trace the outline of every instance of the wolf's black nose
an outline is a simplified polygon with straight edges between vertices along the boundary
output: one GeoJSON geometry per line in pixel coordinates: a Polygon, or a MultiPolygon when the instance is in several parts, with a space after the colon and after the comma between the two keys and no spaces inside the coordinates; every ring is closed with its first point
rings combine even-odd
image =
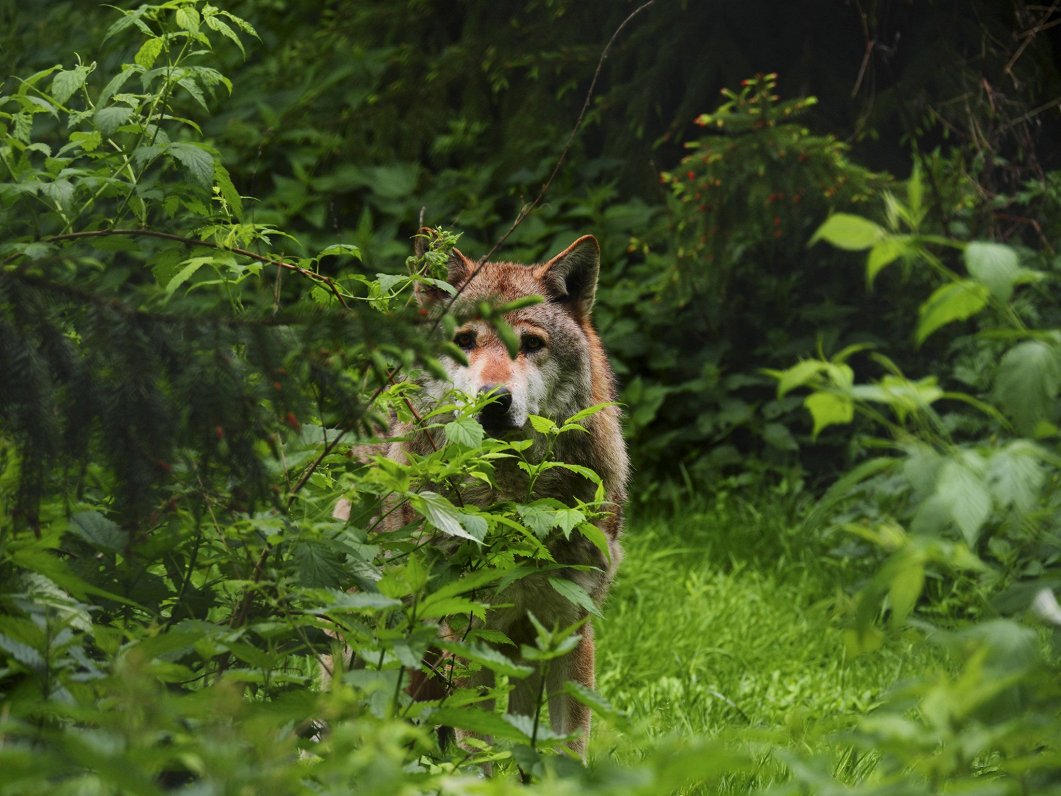
{"type": "Polygon", "coordinates": [[[479,418],[481,423],[486,429],[497,429],[513,425],[508,414],[512,405],[513,397],[511,391],[504,386],[492,385],[486,385],[480,389],[480,393],[493,393],[493,401],[482,408],[479,418]]]}

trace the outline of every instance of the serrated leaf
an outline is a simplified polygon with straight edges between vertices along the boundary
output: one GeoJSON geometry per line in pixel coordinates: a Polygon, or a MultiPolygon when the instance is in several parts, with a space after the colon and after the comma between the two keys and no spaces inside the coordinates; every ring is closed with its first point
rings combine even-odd
{"type": "Polygon", "coordinates": [[[528,666],[516,663],[499,651],[481,644],[459,643],[450,641],[440,640],[437,645],[445,651],[455,654],[466,660],[477,663],[493,672],[511,677],[524,678],[533,673],[533,668],[528,666]]]}
{"type": "Polygon", "coordinates": [[[613,401],[607,401],[593,405],[586,408],[565,419],[565,425],[574,424],[579,424],[584,420],[592,416],[597,414],[607,408],[619,405],[613,401]]]}
{"type": "Polygon", "coordinates": [[[1001,408],[1013,421],[1018,430],[1024,435],[1032,435],[1039,422],[1050,418],[1056,408],[1055,404],[1061,384],[1061,349],[1057,344],[1041,340],[1029,340],[1017,344],[1002,357],[995,379],[994,394],[1001,408]]]}
{"type": "Polygon", "coordinates": [[[312,588],[338,588],[346,579],[346,573],[339,561],[339,552],[319,543],[308,541],[295,544],[293,551],[293,557],[296,564],[299,583],[304,586],[312,588]]]}
{"type": "Polygon", "coordinates": [[[70,143],[60,150],[60,154],[69,147],[78,147],[85,152],[93,152],[97,150],[102,142],[102,137],[99,130],[95,130],[88,132],[74,131],[70,136],[70,143]]]}
{"type": "Polygon", "coordinates": [[[605,561],[611,563],[612,557],[612,553],[607,536],[598,526],[592,523],[586,522],[578,526],[579,533],[594,545],[596,549],[602,553],[605,561]]]}
{"type": "Polygon", "coordinates": [[[534,415],[530,415],[528,419],[533,429],[537,432],[543,434],[553,434],[557,433],[559,429],[556,423],[550,419],[540,416],[534,415]]]}
{"type": "Polygon", "coordinates": [[[487,605],[483,602],[457,596],[438,599],[428,599],[421,603],[417,611],[417,616],[422,619],[439,618],[454,615],[471,615],[485,622],[487,605]]]}
{"type": "Polygon", "coordinates": [[[376,592],[362,592],[336,592],[332,601],[321,608],[317,609],[312,613],[329,613],[347,611],[361,612],[366,611],[370,612],[397,608],[402,605],[401,600],[376,592]]]}
{"type": "Polygon", "coordinates": [[[1022,274],[1019,257],[1016,251],[1010,247],[1001,244],[985,242],[972,242],[966,246],[963,255],[967,270],[974,279],[988,288],[991,294],[1002,301],[1008,301],[1012,295],[1015,285],[1022,274]]]}
{"type": "Polygon", "coordinates": [[[482,543],[488,529],[487,521],[480,516],[458,511],[451,502],[439,494],[425,490],[409,499],[412,505],[433,527],[449,535],[482,543]]]}
{"type": "Polygon", "coordinates": [[[464,730],[484,736],[490,736],[496,740],[521,741],[529,741],[529,735],[511,724],[498,714],[471,707],[450,708],[446,707],[433,710],[427,718],[433,723],[464,730]]]}
{"type": "Polygon", "coordinates": [[[165,150],[167,154],[177,160],[184,168],[192,180],[201,186],[208,189],[212,187],[214,172],[214,158],[210,153],[201,148],[189,143],[173,143],[165,150]]]}
{"type": "Polygon", "coordinates": [[[358,246],[350,244],[332,244],[325,248],[317,255],[318,259],[328,256],[348,256],[359,260],[363,257],[361,251],[358,246]]]}
{"type": "Polygon", "coordinates": [[[146,40],[141,46],[134,57],[134,62],[145,69],[151,69],[157,59],[162,52],[164,45],[163,38],[155,37],[146,40]]]}
{"type": "Polygon", "coordinates": [[[817,392],[808,396],[804,401],[804,405],[811,413],[814,425],[812,435],[815,439],[823,429],[831,425],[846,424],[853,420],[854,412],[854,404],[850,396],[824,392],[817,392]]]}
{"type": "Polygon", "coordinates": [[[810,245],[822,239],[839,248],[847,250],[864,250],[873,246],[884,237],[885,233],[881,227],[873,222],[860,216],[842,213],[838,213],[831,216],[819,227],[810,240],[810,245]]]}
{"type": "Polygon", "coordinates": [[[50,199],[60,208],[65,211],[69,210],[72,206],[74,198],[75,190],[74,186],[69,180],[63,179],[59,179],[52,182],[48,182],[40,184],[39,189],[40,193],[50,199]]]}
{"type": "Polygon", "coordinates": [[[243,207],[242,198],[232,181],[228,170],[217,160],[214,165],[214,180],[222,198],[230,208],[233,214],[237,219],[241,219],[243,214],[243,207]]]}
{"type": "Polygon", "coordinates": [[[238,36],[227,23],[219,19],[217,15],[206,15],[203,20],[206,26],[212,30],[220,33],[237,45],[241,52],[245,55],[244,45],[238,36]]]}
{"type": "Polygon", "coordinates": [[[994,501],[1000,506],[1011,507],[1023,513],[1033,510],[1039,503],[1041,489],[1047,477],[1042,462],[1044,451],[1026,440],[1015,440],[1003,448],[993,453],[988,460],[987,479],[994,501]]]}
{"type": "Polygon", "coordinates": [[[968,319],[979,312],[987,305],[990,293],[986,286],[970,280],[961,280],[943,285],[935,290],[919,309],[920,318],[916,333],[916,341],[918,346],[934,332],[943,326],[956,321],[968,319]]]}
{"type": "Polygon", "coordinates": [[[122,125],[129,121],[134,112],[132,108],[126,106],[117,105],[103,108],[96,112],[93,118],[93,122],[97,129],[104,135],[108,136],[112,134],[122,125]]]}
{"type": "Polygon", "coordinates": [[[952,458],[945,461],[940,469],[935,492],[930,500],[944,511],[959,529],[970,546],[974,546],[981,530],[989,517],[992,504],[988,487],[983,477],[964,463],[952,458]]]}
{"type": "Polygon", "coordinates": [[[63,105],[69,100],[71,96],[83,86],[95,65],[79,65],[71,69],[58,72],[54,77],[51,84],[51,94],[56,103],[63,105]]]}
{"type": "Polygon", "coordinates": [[[538,503],[519,506],[517,512],[525,526],[540,538],[544,538],[556,526],[555,509],[549,506],[538,503]]]}
{"type": "Polygon", "coordinates": [[[198,270],[204,266],[213,264],[213,257],[209,256],[203,256],[189,259],[170,279],[164,288],[166,296],[170,296],[194,275],[198,270]]]}
{"type": "Polygon", "coordinates": [[[197,33],[199,29],[200,19],[198,11],[193,6],[181,6],[176,9],[175,16],[175,21],[178,27],[192,33],[197,33]]]}
{"type": "Polygon", "coordinates": [[[141,19],[141,16],[148,10],[146,5],[134,10],[126,10],[118,9],[124,16],[115,21],[108,29],[104,36],[104,41],[134,25],[145,35],[150,36],[154,34],[151,30],[141,19]]]}
{"type": "Polygon", "coordinates": [[[94,510],[75,513],[71,518],[70,528],[72,532],[97,549],[117,553],[123,552],[129,544],[129,534],[115,523],[94,510]]]}
{"type": "Polygon", "coordinates": [[[573,604],[596,616],[602,615],[600,609],[582,586],[570,579],[551,577],[547,580],[555,591],[573,604]]]}
{"type": "Polygon", "coordinates": [[[563,686],[563,691],[578,702],[590,708],[594,713],[603,717],[614,718],[622,715],[610,702],[598,693],[582,684],[572,680],[567,680],[563,686]]]}
{"type": "Polygon", "coordinates": [[[44,659],[40,653],[31,646],[9,636],[0,630],[0,649],[8,653],[12,658],[33,670],[43,670],[45,666],[44,659]]]}
{"type": "Polygon", "coordinates": [[[443,430],[446,437],[449,442],[463,448],[470,449],[478,448],[482,443],[485,437],[485,432],[481,424],[471,417],[461,417],[444,425],[443,430]]]}

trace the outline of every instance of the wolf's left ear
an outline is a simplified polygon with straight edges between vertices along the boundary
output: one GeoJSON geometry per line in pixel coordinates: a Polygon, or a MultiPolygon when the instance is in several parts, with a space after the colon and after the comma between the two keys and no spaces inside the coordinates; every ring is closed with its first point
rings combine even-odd
{"type": "Polygon", "coordinates": [[[545,284],[549,292],[548,298],[569,305],[572,313],[579,317],[588,317],[594,300],[600,265],[600,248],[595,236],[587,235],[578,239],[566,249],[539,267],[537,275],[545,284]]]}

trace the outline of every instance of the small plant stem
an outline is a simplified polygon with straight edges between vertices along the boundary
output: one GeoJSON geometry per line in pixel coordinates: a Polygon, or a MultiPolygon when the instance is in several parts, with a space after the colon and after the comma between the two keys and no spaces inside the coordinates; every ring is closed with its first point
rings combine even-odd
{"type": "Polygon", "coordinates": [[[537,749],[537,740],[541,716],[544,706],[544,699],[546,683],[546,678],[548,667],[548,663],[543,663],[539,670],[540,682],[539,682],[535,713],[530,742],[532,748],[537,749]]]}

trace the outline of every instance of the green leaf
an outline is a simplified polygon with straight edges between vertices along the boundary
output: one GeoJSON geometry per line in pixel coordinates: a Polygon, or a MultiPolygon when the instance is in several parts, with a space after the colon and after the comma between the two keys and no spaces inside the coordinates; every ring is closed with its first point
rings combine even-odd
{"type": "Polygon", "coordinates": [[[464,597],[445,597],[447,598],[425,600],[419,607],[417,611],[417,616],[422,619],[438,618],[455,615],[461,615],[466,616],[470,614],[484,622],[486,617],[487,604],[464,597]]]}
{"type": "Polygon", "coordinates": [[[71,531],[95,548],[115,553],[122,553],[129,544],[129,537],[128,532],[96,511],[86,511],[74,514],[71,518],[71,531]]]}
{"type": "Polygon", "coordinates": [[[191,258],[186,261],[183,267],[174,274],[164,288],[166,296],[171,296],[174,292],[197,272],[201,268],[205,265],[212,265],[214,261],[213,256],[202,256],[191,258]]]}
{"type": "Polygon", "coordinates": [[[777,397],[781,398],[793,389],[804,386],[810,382],[820,373],[827,368],[828,364],[819,360],[804,360],[789,368],[784,371],[767,371],[767,374],[778,380],[778,386],[777,397]]]}
{"type": "Polygon", "coordinates": [[[764,425],[761,434],[764,441],[771,446],[779,450],[794,452],[799,450],[799,445],[789,429],[781,423],[772,422],[764,425]]]}
{"type": "Polygon", "coordinates": [[[215,15],[206,15],[203,20],[206,26],[212,30],[218,32],[235,43],[241,52],[245,54],[244,46],[238,35],[232,29],[229,25],[220,19],[215,15]]]}
{"type": "Polygon", "coordinates": [[[560,429],[555,422],[548,418],[531,414],[528,419],[535,431],[539,433],[548,435],[557,433],[560,429]]]}
{"type": "Polygon", "coordinates": [[[529,736],[512,725],[499,714],[471,707],[444,707],[432,711],[426,718],[435,724],[466,730],[479,735],[492,737],[496,740],[505,740],[519,742],[529,741],[529,736]]]}
{"type": "Polygon", "coordinates": [[[919,346],[929,336],[944,325],[957,321],[967,319],[978,313],[987,305],[990,293],[986,286],[970,280],[961,280],[943,285],[934,291],[918,310],[920,318],[916,334],[916,341],[919,346]]]}
{"type": "Polygon", "coordinates": [[[595,691],[576,681],[568,680],[563,684],[563,691],[579,703],[591,708],[594,713],[603,717],[614,718],[621,716],[621,712],[614,707],[609,701],[595,691]]]}
{"type": "Polygon", "coordinates": [[[164,42],[162,38],[156,37],[145,41],[134,56],[134,62],[145,69],[151,69],[157,59],[162,52],[164,46],[164,42]]]}
{"type": "Polygon", "coordinates": [[[889,583],[888,594],[891,613],[889,621],[893,628],[901,626],[912,611],[921,594],[924,585],[925,575],[925,568],[923,562],[912,557],[905,557],[901,562],[897,571],[889,583]]]}
{"type": "Polygon", "coordinates": [[[976,281],[986,286],[992,295],[1002,301],[1008,301],[1012,295],[1014,287],[1023,272],[1017,252],[1010,247],[1001,244],[984,242],[972,242],[967,245],[963,254],[967,270],[976,281]]]}
{"type": "Polygon", "coordinates": [[[961,532],[969,545],[974,546],[981,530],[990,515],[992,503],[988,486],[981,474],[969,467],[967,463],[952,458],[945,461],[940,470],[935,493],[930,499],[935,505],[944,510],[961,532]]]}
{"type": "MultiPolygon", "coordinates": [[[[0,650],[5,652],[17,661],[32,670],[41,671],[46,668],[45,660],[38,650],[26,642],[12,636],[9,631],[14,622],[25,623],[25,629],[27,633],[35,630],[39,636],[39,631],[26,620],[21,620],[10,617],[2,617],[3,621],[0,625],[0,650]]],[[[42,647],[47,645],[42,643],[42,647]]]]}
{"type": "Polygon", "coordinates": [[[554,508],[541,502],[519,506],[517,511],[523,523],[539,538],[544,538],[556,525],[556,512],[554,508]]]}
{"type": "Polygon", "coordinates": [[[619,405],[615,402],[609,401],[590,406],[582,410],[567,418],[564,422],[565,426],[572,424],[579,424],[584,420],[600,412],[609,407],[619,405]]]}
{"type": "Polygon", "coordinates": [[[100,109],[94,116],[93,122],[97,129],[104,135],[108,136],[112,134],[122,125],[129,121],[134,112],[132,108],[125,106],[116,105],[100,109]]]}
{"type": "Polygon", "coordinates": [[[850,423],[853,419],[854,413],[854,405],[850,396],[825,392],[816,392],[807,397],[804,401],[805,407],[810,411],[814,424],[812,435],[815,439],[823,429],[831,425],[844,424],[850,423]]]}
{"type": "Polygon", "coordinates": [[[604,560],[610,563],[612,559],[612,550],[607,536],[598,526],[592,523],[586,522],[578,526],[578,530],[580,534],[594,545],[594,547],[602,553],[604,560]]]}
{"type": "Polygon", "coordinates": [[[555,591],[573,604],[597,616],[601,615],[600,609],[581,585],[569,579],[551,577],[547,579],[555,591]]]}
{"type": "Polygon", "coordinates": [[[436,645],[446,651],[457,655],[466,660],[474,662],[493,672],[522,679],[533,673],[533,668],[528,666],[516,663],[499,651],[481,644],[461,643],[451,641],[439,640],[436,645]]]}
{"type": "Polygon", "coordinates": [[[1041,489],[1046,479],[1046,474],[1042,463],[1045,453],[1041,448],[1026,440],[1014,440],[1003,448],[993,453],[988,460],[987,479],[994,500],[999,506],[1011,507],[1022,513],[1030,512],[1039,505],[1041,489]]]}
{"type": "Polygon", "coordinates": [[[299,584],[312,588],[337,588],[345,583],[346,573],[339,561],[339,551],[317,542],[308,541],[297,543],[293,549],[293,556],[297,569],[299,584]]]}
{"type": "Polygon", "coordinates": [[[178,161],[184,168],[192,180],[201,186],[208,189],[212,187],[214,174],[214,159],[212,154],[191,143],[173,143],[166,149],[166,153],[178,161]]]}
{"type": "Polygon", "coordinates": [[[95,130],[88,132],[76,131],[70,134],[70,142],[60,150],[60,155],[69,148],[76,147],[80,148],[83,152],[93,152],[97,150],[102,142],[102,137],[99,130],[95,130]]]}
{"type": "Polygon", "coordinates": [[[94,64],[90,65],[80,65],[71,69],[58,72],[54,77],[51,84],[51,94],[56,103],[63,105],[69,100],[71,96],[85,84],[88,76],[94,69],[94,64]]]}
{"type": "Polygon", "coordinates": [[[508,353],[511,359],[515,359],[519,353],[520,347],[520,341],[519,337],[514,330],[505,320],[500,317],[491,317],[489,321],[506,347],[508,353]]]}
{"type": "Polygon", "coordinates": [[[337,592],[333,594],[333,600],[325,605],[312,611],[312,613],[319,614],[337,613],[345,611],[362,612],[371,612],[401,607],[402,603],[399,599],[376,592],[337,592]]]}
{"type": "Polygon", "coordinates": [[[232,181],[228,170],[222,165],[220,161],[216,161],[214,165],[214,180],[223,199],[227,204],[231,210],[234,216],[238,219],[242,218],[243,212],[243,207],[242,198],[232,181]]]}
{"type": "Polygon", "coordinates": [[[902,256],[911,252],[912,248],[909,237],[903,236],[887,237],[873,246],[867,258],[866,268],[867,282],[872,287],[877,275],[887,266],[902,256]]]}
{"type": "Polygon", "coordinates": [[[410,500],[412,506],[434,527],[445,534],[481,543],[485,537],[488,529],[487,521],[480,516],[458,511],[449,500],[439,494],[429,491],[425,491],[413,496],[410,500]]]}
{"type": "Polygon", "coordinates": [[[1019,432],[1031,436],[1039,422],[1050,419],[1056,410],[1056,401],[1061,383],[1061,347],[1057,343],[1040,340],[1029,340],[1017,344],[1002,357],[995,379],[994,394],[1001,408],[1013,421],[1019,432]]]}
{"type": "Polygon", "coordinates": [[[842,213],[838,213],[831,216],[819,227],[810,240],[811,245],[820,240],[824,240],[836,247],[847,250],[864,250],[873,246],[885,236],[885,232],[878,224],[859,216],[842,213]]]}
{"type": "Polygon", "coordinates": [[[460,417],[444,425],[443,430],[446,437],[449,442],[463,448],[470,449],[478,448],[482,443],[485,437],[485,432],[481,424],[471,417],[460,417]]]}
{"type": "Polygon", "coordinates": [[[199,13],[194,7],[185,5],[177,8],[175,14],[175,21],[178,27],[192,33],[197,33],[199,29],[200,21],[199,13]]]}
{"type": "MultiPolygon", "coordinates": [[[[317,255],[318,259],[328,256],[346,256],[361,260],[362,256],[361,250],[358,246],[350,244],[332,244],[325,248],[317,255]]],[[[455,289],[449,285],[451,290],[455,289]]]]}

